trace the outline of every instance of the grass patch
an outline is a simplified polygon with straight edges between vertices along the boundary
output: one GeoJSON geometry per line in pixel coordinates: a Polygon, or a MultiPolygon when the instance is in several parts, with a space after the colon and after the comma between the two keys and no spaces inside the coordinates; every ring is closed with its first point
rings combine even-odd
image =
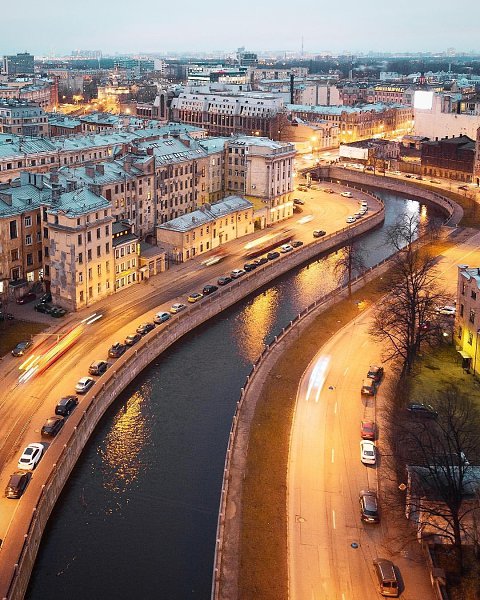
{"type": "Polygon", "coordinates": [[[21,321],[14,320],[0,321],[0,356],[3,356],[7,354],[22,340],[29,340],[34,335],[42,331],[49,326],[46,324],[21,321]]]}

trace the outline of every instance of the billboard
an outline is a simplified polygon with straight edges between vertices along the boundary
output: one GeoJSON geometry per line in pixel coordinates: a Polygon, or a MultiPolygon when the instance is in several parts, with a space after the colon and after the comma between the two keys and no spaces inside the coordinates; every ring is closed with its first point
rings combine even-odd
{"type": "Polygon", "coordinates": [[[368,148],[364,148],[346,145],[340,145],[339,150],[339,157],[344,158],[348,158],[360,160],[368,160],[368,148]]]}
{"type": "Polygon", "coordinates": [[[430,91],[418,90],[414,94],[414,109],[431,110],[433,105],[433,98],[434,92],[430,91]]]}

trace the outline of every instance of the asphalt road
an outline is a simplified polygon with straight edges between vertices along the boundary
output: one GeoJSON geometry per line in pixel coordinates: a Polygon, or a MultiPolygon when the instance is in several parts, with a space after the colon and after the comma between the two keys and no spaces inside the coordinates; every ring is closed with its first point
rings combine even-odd
{"type": "MultiPolygon", "coordinates": [[[[360,460],[360,422],[364,419],[380,422],[380,434],[377,444],[381,465],[382,444],[380,410],[382,399],[382,385],[375,401],[361,396],[360,387],[370,365],[381,362],[381,350],[367,334],[372,307],[345,327],[326,344],[311,361],[299,384],[290,447],[288,481],[289,582],[291,600],[363,600],[367,597],[381,597],[375,585],[372,559],[378,556],[391,559],[399,567],[405,587],[402,597],[406,600],[433,600],[429,577],[423,564],[412,555],[392,555],[390,542],[396,525],[388,522],[388,507],[382,506],[381,492],[379,497],[382,520],[380,524],[361,524],[358,496],[361,489],[378,489],[377,468],[363,465],[360,460]],[[359,548],[352,548],[351,543],[357,543],[359,548]]],[[[438,279],[450,294],[455,298],[458,264],[480,265],[480,232],[442,255],[437,268],[438,279]]]]}

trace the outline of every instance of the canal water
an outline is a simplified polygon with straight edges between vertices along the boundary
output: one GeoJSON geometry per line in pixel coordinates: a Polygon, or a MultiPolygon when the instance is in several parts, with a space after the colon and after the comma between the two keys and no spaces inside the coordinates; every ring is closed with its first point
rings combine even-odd
{"type": "MultiPolygon", "coordinates": [[[[333,273],[334,255],[295,270],[238,304],[187,336],[157,359],[118,399],[103,418],[85,450],[52,514],[41,545],[27,595],[28,600],[167,600],[208,599],[210,595],[218,508],[226,446],[236,402],[252,363],[275,334],[311,302],[335,286],[333,273]]],[[[414,215],[424,223],[435,214],[432,208],[423,206],[417,201],[383,191],[377,191],[385,201],[386,215],[384,226],[364,236],[362,242],[368,267],[377,263],[393,252],[385,243],[385,229],[403,215],[414,215]]]]}

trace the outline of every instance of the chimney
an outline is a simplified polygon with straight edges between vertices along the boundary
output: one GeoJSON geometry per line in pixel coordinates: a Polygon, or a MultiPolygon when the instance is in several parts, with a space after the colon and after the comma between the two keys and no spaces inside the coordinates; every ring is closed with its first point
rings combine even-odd
{"type": "Polygon", "coordinates": [[[58,183],[59,181],[59,176],[58,171],[54,170],[53,169],[50,173],[50,179],[51,183],[58,183]]]}
{"type": "Polygon", "coordinates": [[[105,173],[105,171],[104,164],[96,164],[96,172],[100,174],[100,175],[104,175],[105,173]]]}
{"type": "Polygon", "coordinates": [[[147,150],[147,154],[149,155],[153,155],[154,153],[153,149],[152,147],[148,147],[147,150]]]}
{"type": "Polygon", "coordinates": [[[93,178],[95,177],[95,166],[90,164],[85,166],[85,172],[88,177],[93,178]]]}

